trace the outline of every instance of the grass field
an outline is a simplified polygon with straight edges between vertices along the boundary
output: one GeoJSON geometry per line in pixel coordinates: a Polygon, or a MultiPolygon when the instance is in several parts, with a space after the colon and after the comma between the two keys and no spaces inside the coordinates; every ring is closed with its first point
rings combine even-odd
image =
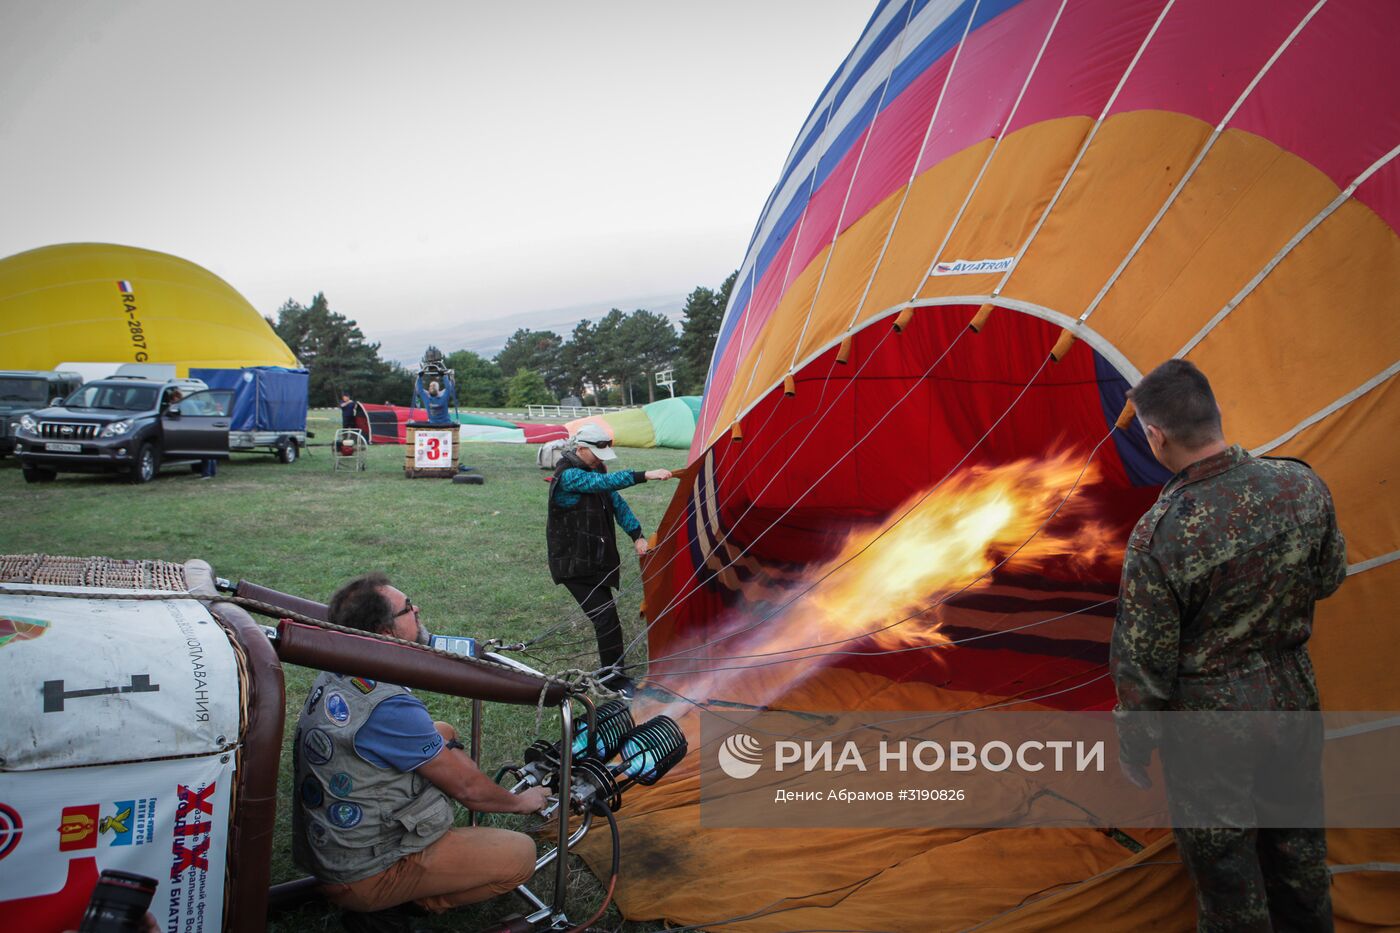
{"type": "MultiPolygon", "coordinates": [[[[267,454],[235,454],[212,481],[202,481],[186,468],[168,468],[151,484],[135,487],[116,477],[66,474],[46,485],[25,485],[15,459],[0,460],[0,500],[6,505],[0,552],[171,560],[206,559],[218,574],[323,601],[346,579],[369,570],[383,570],[422,610],[423,623],[433,632],[510,640],[527,639],[571,618],[573,627],[555,640],[552,660],[563,666],[596,667],[596,648],[591,628],[565,590],[550,583],[544,555],[545,475],[536,466],[534,445],[466,444],[462,460],[486,477],[484,486],[456,485],[444,480],[405,480],[402,446],[370,448],[366,472],[333,472],[329,447],[313,446],[295,464],[283,465],[267,454]]],[[[492,704],[486,707],[482,766],[489,773],[519,754],[535,737],[536,710],[492,704]]],[[[289,666],[285,669],[288,704],[280,800],[290,801],[290,731],[316,672],[289,666]]],[[[624,494],[648,534],[654,530],[676,486],[654,482],[624,494]]],[[[434,929],[470,929],[524,906],[516,897],[437,919],[434,929]]],[[[623,592],[618,604],[629,639],[641,629],[636,610],[641,597],[636,561],[623,551],[623,592]]],[[[679,468],[684,462],[684,451],[621,449],[616,466],[623,469],[679,468]]],[[[335,912],[320,905],[275,919],[269,930],[338,930],[335,912]]],[[[280,806],[273,860],[273,882],[300,877],[290,858],[289,814],[280,806]]],[[[578,921],[592,914],[601,896],[597,884],[578,874],[569,914],[578,921]]],[[[469,702],[425,693],[433,717],[466,727],[469,702]]],[[[338,412],[313,411],[309,425],[324,446],[338,426],[338,412]]],[[[624,924],[612,908],[598,926],[646,931],[654,926],[624,924]]],[[[557,738],[557,723],[546,716],[542,736],[557,738]]]]}

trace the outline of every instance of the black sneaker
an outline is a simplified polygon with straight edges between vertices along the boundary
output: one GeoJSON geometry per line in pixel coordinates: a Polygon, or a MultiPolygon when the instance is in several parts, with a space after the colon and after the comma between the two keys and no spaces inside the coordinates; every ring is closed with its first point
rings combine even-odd
{"type": "Polygon", "coordinates": [[[346,910],[342,912],[341,923],[347,933],[412,933],[413,928],[409,918],[409,912],[400,906],[383,910],[365,913],[346,910]]]}

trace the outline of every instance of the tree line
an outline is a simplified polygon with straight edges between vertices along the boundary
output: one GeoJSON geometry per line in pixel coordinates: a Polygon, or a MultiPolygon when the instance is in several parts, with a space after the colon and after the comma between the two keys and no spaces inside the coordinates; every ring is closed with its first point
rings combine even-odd
{"type": "MultiPolygon", "coordinates": [[[[716,289],[698,286],[687,296],[679,334],[666,316],[642,308],[627,312],[614,308],[597,320],[581,320],[567,337],[550,330],[518,329],[492,359],[463,348],[447,354],[447,365],[456,372],[459,404],[466,407],[515,407],[533,404],[553,404],[570,395],[593,405],[632,404],[656,399],[655,373],[674,368],[676,395],[701,393],[712,352],[737,273],[733,273],[716,289]]],[[[290,299],[267,321],[309,371],[309,404],[321,407],[337,404],[340,391],[347,391],[361,401],[406,405],[412,394],[415,371],[380,357],[380,344],[367,341],[355,321],[331,310],[324,293],[317,293],[308,306],[290,299]]]]}

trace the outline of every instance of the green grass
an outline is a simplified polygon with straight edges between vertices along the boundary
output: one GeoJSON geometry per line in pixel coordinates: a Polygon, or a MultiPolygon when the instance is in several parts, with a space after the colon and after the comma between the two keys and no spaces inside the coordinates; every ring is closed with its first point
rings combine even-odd
{"type": "MultiPolygon", "coordinates": [[[[403,446],[371,447],[365,472],[333,472],[329,446],[311,447],[296,464],[283,465],[267,454],[235,454],[213,481],[203,481],[185,468],[168,467],[151,485],[135,486],[113,477],[65,473],[50,484],[26,485],[14,458],[0,461],[0,500],[6,502],[0,552],[170,560],[206,559],[220,575],[323,601],[348,577],[381,569],[423,610],[423,623],[433,632],[512,640],[526,640],[567,619],[576,620],[545,655],[550,670],[597,666],[592,631],[565,590],[551,583],[544,559],[545,474],[535,466],[535,445],[465,444],[462,461],[486,477],[484,486],[457,485],[445,480],[403,478],[403,446]]],[[[535,739],[535,709],[487,704],[481,765],[489,774],[535,739]]],[[[290,801],[290,732],[316,672],[287,665],[287,733],[283,745],[280,801],[290,801]]],[[[657,482],[628,490],[625,497],[649,533],[653,532],[676,486],[657,482]]],[[[436,929],[469,929],[524,907],[519,898],[509,897],[451,914],[436,922],[436,929]]],[[[623,593],[618,605],[629,639],[642,629],[636,611],[641,596],[635,561],[624,552],[623,593]]],[[[277,919],[270,930],[338,930],[335,911],[315,905],[277,919]]],[[[680,468],[684,451],[621,449],[618,469],[680,468]]],[[[289,814],[281,805],[273,854],[273,882],[301,876],[291,861],[289,814]]],[[[601,896],[596,882],[576,871],[569,913],[577,922],[591,915],[601,896]]],[[[432,715],[467,729],[470,701],[424,693],[432,715]]],[[[323,446],[338,427],[338,413],[313,410],[309,425],[323,446]]],[[[541,735],[557,738],[557,718],[546,718],[541,735]]],[[[601,926],[621,923],[613,908],[601,926]]],[[[550,887],[542,876],[536,892],[546,897],[550,887]]],[[[628,930],[656,929],[627,923],[628,930]]]]}

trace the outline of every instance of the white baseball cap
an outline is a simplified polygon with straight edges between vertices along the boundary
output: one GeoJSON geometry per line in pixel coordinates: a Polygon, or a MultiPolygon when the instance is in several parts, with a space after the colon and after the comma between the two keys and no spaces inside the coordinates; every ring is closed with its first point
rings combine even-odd
{"type": "Polygon", "coordinates": [[[589,448],[600,460],[607,461],[616,459],[616,452],[612,449],[613,439],[604,429],[595,423],[587,423],[580,428],[574,438],[579,445],[589,448]]]}

